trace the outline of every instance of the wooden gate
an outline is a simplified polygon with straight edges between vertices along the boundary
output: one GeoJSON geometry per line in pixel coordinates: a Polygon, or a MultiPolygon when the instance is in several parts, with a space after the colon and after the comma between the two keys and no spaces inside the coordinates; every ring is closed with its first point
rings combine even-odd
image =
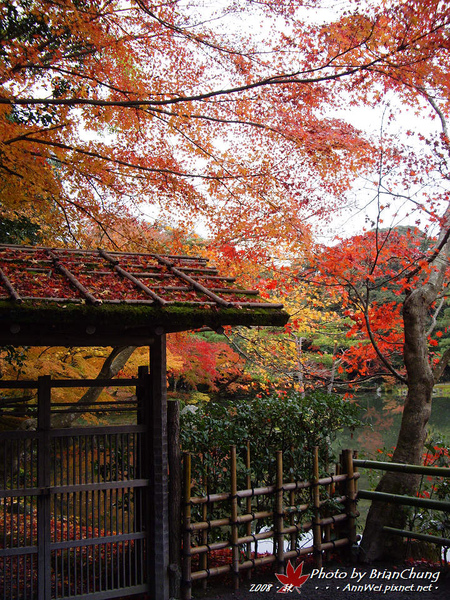
{"type": "MultiPolygon", "coordinates": [[[[25,402],[10,400],[0,416],[10,418],[27,416],[37,420],[37,427],[30,430],[4,431],[0,433],[0,598],[4,600],[110,599],[148,591],[148,526],[145,519],[148,509],[148,461],[144,460],[147,434],[139,401],[140,391],[129,400],[69,409],[87,413],[127,414],[128,425],[82,426],[59,429],[51,428],[53,415],[69,410],[67,404],[52,402],[52,387],[92,387],[93,381],[51,381],[50,377],[41,377],[38,382],[1,382],[0,387],[38,389],[37,398],[25,402]]],[[[95,381],[96,385],[137,386],[135,380],[95,381]]]]}

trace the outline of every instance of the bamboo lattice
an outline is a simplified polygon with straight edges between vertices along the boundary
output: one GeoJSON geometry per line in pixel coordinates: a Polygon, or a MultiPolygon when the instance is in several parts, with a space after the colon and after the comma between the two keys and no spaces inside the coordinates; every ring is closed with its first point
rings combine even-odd
{"type": "MultiPolygon", "coordinates": [[[[351,450],[344,450],[335,474],[324,477],[319,477],[319,460],[317,447],[314,453],[311,481],[285,482],[283,476],[283,456],[281,451],[277,452],[276,484],[263,487],[254,488],[250,486],[251,478],[247,475],[248,489],[237,490],[237,464],[236,447],[232,446],[230,452],[230,492],[191,497],[192,481],[191,454],[184,454],[183,570],[183,600],[191,600],[192,582],[224,574],[231,574],[234,588],[238,590],[241,572],[252,570],[264,565],[275,564],[278,573],[284,572],[287,561],[312,554],[317,566],[321,566],[323,554],[331,550],[343,548],[347,551],[356,541],[356,481],[360,475],[353,470],[353,456],[351,450]],[[229,563],[209,568],[211,556],[215,551],[230,549],[229,563]],[[273,501],[273,510],[255,510],[254,500],[262,497],[269,498],[273,501]],[[273,539],[273,552],[262,555],[257,554],[258,542],[273,539]],[[312,531],[312,544],[300,547],[300,535],[312,531]],[[209,541],[210,533],[219,529],[223,535],[219,540],[209,541]],[[219,504],[226,516],[213,518],[219,504]],[[195,507],[201,508],[197,513],[203,520],[196,521],[192,518],[195,507]],[[263,519],[266,526],[262,529],[257,526],[263,519]],[[330,508],[330,497],[333,507],[339,506],[340,510],[330,508]]],[[[248,474],[250,470],[250,450],[248,445],[245,460],[248,474]]]]}

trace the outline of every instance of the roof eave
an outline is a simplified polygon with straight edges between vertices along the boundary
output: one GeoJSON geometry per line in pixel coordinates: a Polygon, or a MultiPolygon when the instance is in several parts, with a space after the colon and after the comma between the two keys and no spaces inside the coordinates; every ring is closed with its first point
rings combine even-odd
{"type": "Polygon", "coordinates": [[[54,345],[63,346],[98,346],[149,345],[156,335],[206,327],[216,330],[224,325],[263,326],[282,326],[289,320],[289,315],[283,310],[276,308],[231,307],[224,308],[182,305],[173,305],[162,307],[151,305],[106,304],[95,306],[85,304],[24,302],[20,304],[9,300],[0,301],[0,345],[29,346],[54,345]]]}

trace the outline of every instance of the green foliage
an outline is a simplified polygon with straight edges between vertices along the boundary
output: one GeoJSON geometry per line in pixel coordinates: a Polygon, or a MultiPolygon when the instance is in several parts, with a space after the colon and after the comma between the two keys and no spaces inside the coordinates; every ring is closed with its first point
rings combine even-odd
{"type": "Polygon", "coordinates": [[[0,215],[0,243],[9,244],[37,244],[40,240],[40,227],[25,216],[24,215],[18,216],[12,220],[0,215]]]}
{"type": "Polygon", "coordinates": [[[208,488],[216,492],[229,490],[229,449],[232,444],[237,446],[239,486],[246,487],[245,455],[248,441],[250,446],[252,483],[255,487],[273,484],[275,479],[276,450],[283,451],[285,481],[311,478],[312,453],[314,446],[318,446],[323,471],[332,459],[331,442],[338,431],[345,427],[353,428],[361,425],[356,406],[337,396],[315,391],[302,397],[300,393],[293,391],[284,391],[267,395],[259,394],[251,400],[236,400],[229,404],[213,402],[198,407],[184,407],[181,417],[181,438],[182,450],[192,452],[194,463],[193,472],[201,489],[208,478],[208,488]]]}

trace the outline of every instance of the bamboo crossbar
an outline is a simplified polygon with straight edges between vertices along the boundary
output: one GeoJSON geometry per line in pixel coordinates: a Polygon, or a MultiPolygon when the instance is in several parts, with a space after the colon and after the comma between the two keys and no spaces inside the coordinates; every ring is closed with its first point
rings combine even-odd
{"type": "Polygon", "coordinates": [[[314,550],[314,546],[307,546],[302,548],[291,550],[285,553],[285,557],[287,561],[288,560],[292,558],[309,555],[309,554],[313,554],[314,550]]]}
{"type": "MultiPolygon", "coordinates": [[[[190,551],[191,555],[201,554],[212,551],[224,549],[231,546],[230,541],[223,541],[221,542],[217,542],[205,545],[192,547],[190,551]]],[[[259,541],[272,538],[275,533],[271,530],[266,531],[238,538],[238,545],[241,545],[258,540],[259,541]]],[[[304,531],[308,531],[305,528],[304,531]]]]}
{"type": "Polygon", "coordinates": [[[311,504],[307,503],[306,504],[284,507],[283,512],[283,514],[288,515],[292,513],[298,513],[306,511],[310,506],[310,505],[311,504]]]}
{"type": "MultiPolygon", "coordinates": [[[[210,569],[199,571],[193,572],[191,577],[193,581],[198,580],[205,579],[211,577],[215,575],[223,574],[231,572],[231,565],[222,565],[224,566],[215,567],[210,569]]],[[[239,571],[241,571],[254,568],[258,566],[269,564],[276,561],[274,555],[269,555],[245,561],[239,564],[239,571]]]]}
{"type": "Polygon", "coordinates": [[[325,550],[332,549],[340,547],[348,547],[350,544],[350,539],[348,538],[342,538],[328,542],[323,543],[322,545],[322,549],[325,550]]]}
{"type": "Polygon", "coordinates": [[[300,533],[305,533],[311,530],[313,526],[312,520],[308,522],[301,524],[296,525],[298,524],[291,525],[287,527],[282,530],[283,534],[300,533]]]}
{"type": "Polygon", "coordinates": [[[240,570],[244,570],[255,567],[268,564],[275,562],[276,558],[274,555],[267,555],[269,556],[264,556],[257,558],[244,561],[239,565],[240,570]]]}
{"type": "Polygon", "coordinates": [[[269,530],[267,531],[266,531],[255,534],[248,535],[241,538],[239,538],[239,544],[249,543],[256,541],[260,541],[273,538],[274,532],[273,530],[269,530]]]}
{"type": "Polygon", "coordinates": [[[377,470],[384,470],[396,472],[420,474],[425,475],[441,477],[450,477],[450,467],[438,467],[414,465],[399,463],[393,463],[378,461],[355,459],[353,462],[355,466],[377,470]]]}
{"type": "MultiPolygon", "coordinates": [[[[276,491],[276,486],[264,486],[266,487],[253,488],[237,491],[237,498],[242,499],[256,496],[267,495],[273,495],[276,491]]],[[[192,497],[190,501],[192,505],[197,505],[207,503],[211,503],[230,500],[231,495],[228,491],[223,493],[209,494],[202,497],[192,497]]],[[[298,482],[283,483],[282,489],[284,492],[291,491],[296,491],[310,488],[313,484],[309,481],[300,481],[298,482]]],[[[341,474],[319,479],[317,483],[321,486],[346,481],[348,477],[346,474],[341,474]]],[[[354,478],[356,479],[360,477],[360,473],[355,473],[354,478]]]]}
{"type": "Polygon", "coordinates": [[[230,547],[230,542],[226,540],[226,541],[217,542],[200,546],[191,547],[190,552],[191,556],[195,555],[223,549],[230,547]]]}
{"type": "Polygon", "coordinates": [[[434,544],[446,547],[450,547],[450,539],[439,536],[434,536],[434,535],[418,533],[410,531],[384,526],[383,530],[394,535],[398,535],[410,539],[417,539],[422,541],[426,541],[434,544]]]}
{"type": "Polygon", "coordinates": [[[348,450],[343,452],[340,465],[336,465],[335,474],[319,478],[319,461],[318,448],[314,449],[314,461],[311,480],[290,482],[284,480],[282,452],[277,452],[275,484],[262,487],[251,487],[250,448],[248,443],[245,464],[248,471],[245,480],[248,489],[237,490],[237,453],[234,445],[230,451],[230,491],[219,493],[210,493],[209,483],[204,481],[205,496],[191,496],[191,455],[185,455],[183,563],[183,600],[190,600],[192,596],[191,583],[202,579],[204,588],[209,577],[232,573],[233,587],[238,590],[241,571],[248,571],[249,575],[258,566],[276,563],[277,573],[283,573],[288,559],[314,554],[316,567],[321,567],[324,554],[332,550],[351,546],[356,538],[356,484],[359,474],[353,470],[353,453],[348,450]],[[213,567],[209,565],[211,553],[227,549],[230,553],[227,564],[213,567]],[[272,499],[273,510],[253,510],[252,500],[262,496],[272,499]],[[273,552],[258,557],[258,542],[273,539],[273,552]],[[209,542],[210,531],[215,528],[227,528],[227,538],[209,542]],[[208,518],[219,503],[229,503],[224,516],[217,518],[208,518]],[[309,532],[313,534],[312,544],[301,548],[297,547],[299,536],[309,532]],[[263,531],[252,533],[252,524],[265,520],[263,531]],[[312,519],[306,523],[300,520],[306,511],[311,511],[312,519]],[[196,506],[198,511],[201,521],[194,522],[192,510],[196,506]],[[198,557],[197,570],[192,570],[192,557],[198,557]],[[320,492],[324,487],[326,498],[320,492]],[[242,506],[238,500],[246,499],[242,506]],[[308,492],[309,500],[303,496],[308,492]]]}
{"type": "Polygon", "coordinates": [[[231,518],[227,517],[220,519],[214,519],[209,521],[193,523],[186,529],[192,532],[207,530],[218,527],[223,527],[231,525],[231,518]]]}
{"type": "Polygon", "coordinates": [[[355,480],[360,478],[360,474],[359,472],[355,472],[351,478],[348,474],[335,475],[324,478],[319,479],[318,482],[319,485],[326,485],[341,482],[347,481],[350,479],[355,479],[355,480]]]}
{"type": "MultiPolygon", "coordinates": [[[[231,496],[230,492],[224,492],[226,493],[209,494],[203,497],[193,497],[190,501],[192,505],[197,505],[207,503],[212,503],[222,501],[226,501],[230,500],[231,496]]],[[[275,491],[275,486],[265,486],[267,487],[254,488],[238,491],[236,492],[237,498],[241,499],[250,497],[254,496],[267,495],[273,494],[275,491]]]]}
{"type": "Polygon", "coordinates": [[[338,523],[344,521],[348,519],[348,515],[346,513],[342,513],[337,515],[325,518],[320,519],[320,524],[323,526],[331,524],[338,523]]]}
{"type": "Polygon", "coordinates": [[[191,581],[199,580],[211,577],[217,575],[228,573],[231,571],[232,567],[231,565],[221,565],[223,566],[214,567],[210,569],[199,571],[192,572],[191,577],[191,581]]]}
{"type": "Polygon", "coordinates": [[[396,504],[420,507],[430,509],[434,509],[447,512],[450,512],[450,502],[446,501],[441,501],[425,498],[406,496],[374,491],[360,490],[358,494],[360,498],[386,502],[396,504]]]}
{"type": "MultiPolygon", "coordinates": [[[[333,497],[333,503],[336,503],[341,504],[345,503],[348,499],[346,495],[344,495],[337,497],[333,497]]],[[[326,505],[329,501],[330,500],[326,499],[324,500],[320,500],[320,506],[326,505]]]]}

